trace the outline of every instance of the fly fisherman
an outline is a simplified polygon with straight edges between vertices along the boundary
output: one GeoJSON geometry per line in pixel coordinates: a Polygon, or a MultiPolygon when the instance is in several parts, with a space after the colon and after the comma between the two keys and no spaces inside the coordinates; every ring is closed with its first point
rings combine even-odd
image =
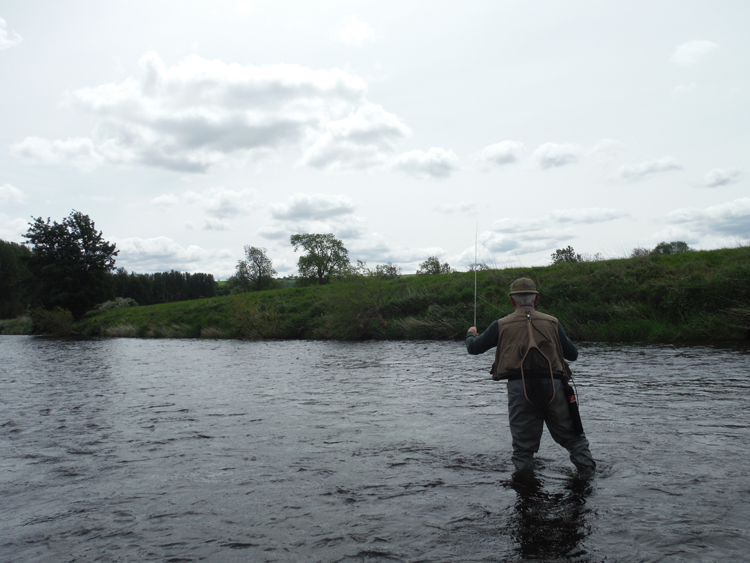
{"type": "Polygon", "coordinates": [[[527,278],[519,278],[511,284],[509,296],[515,312],[493,323],[479,336],[476,327],[469,328],[465,343],[468,352],[473,355],[481,354],[494,347],[496,352],[491,372],[494,380],[507,379],[509,422],[513,445],[512,460],[518,473],[534,469],[534,454],[538,451],[544,422],[555,441],[569,451],[571,460],[581,476],[590,477],[596,466],[589,449],[589,444],[583,432],[574,393],[568,383],[567,367],[563,359],[574,361],[578,355],[577,349],[567,336],[557,318],[535,311],[540,297],[534,282],[527,278]]]}

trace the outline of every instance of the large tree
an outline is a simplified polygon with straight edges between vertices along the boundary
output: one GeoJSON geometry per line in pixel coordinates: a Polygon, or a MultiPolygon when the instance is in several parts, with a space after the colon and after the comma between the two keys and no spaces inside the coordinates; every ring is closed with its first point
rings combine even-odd
{"type": "Polygon", "coordinates": [[[437,256],[430,256],[427,260],[421,263],[419,268],[416,272],[417,275],[434,275],[448,273],[453,273],[454,271],[447,262],[441,263],[437,256]]]}
{"type": "Polygon", "coordinates": [[[303,279],[316,281],[320,285],[328,283],[332,275],[347,272],[350,268],[350,262],[348,256],[348,251],[344,246],[341,240],[335,238],[334,234],[295,234],[290,237],[290,242],[294,247],[295,253],[300,247],[307,253],[298,259],[298,267],[300,275],[303,279]]]}
{"type": "Polygon", "coordinates": [[[241,286],[250,287],[256,290],[261,290],[267,288],[271,283],[273,276],[277,273],[273,266],[272,260],[267,255],[267,249],[247,245],[244,247],[245,255],[245,260],[239,260],[237,264],[235,276],[241,286]]]}
{"type": "Polygon", "coordinates": [[[26,311],[28,303],[28,296],[25,290],[28,282],[28,271],[26,261],[30,253],[27,247],[16,243],[0,240],[0,319],[11,318],[21,315],[26,311]]]}
{"type": "Polygon", "coordinates": [[[35,303],[47,309],[60,308],[70,310],[75,319],[79,319],[96,304],[114,298],[114,286],[111,274],[115,266],[116,246],[103,239],[102,232],[96,230],[94,222],[81,212],[73,210],[61,223],[37,218],[31,223],[25,236],[31,249],[28,265],[32,278],[31,286],[35,303]]]}

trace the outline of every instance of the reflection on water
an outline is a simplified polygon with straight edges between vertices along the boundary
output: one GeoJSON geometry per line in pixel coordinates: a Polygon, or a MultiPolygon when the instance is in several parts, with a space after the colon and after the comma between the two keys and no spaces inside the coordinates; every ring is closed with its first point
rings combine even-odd
{"type": "Polygon", "coordinates": [[[505,385],[488,380],[489,357],[466,355],[462,343],[402,342],[373,343],[95,340],[76,341],[0,336],[0,560],[41,562],[78,561],[468,561],[744,561],[750,549],[750,478],[747,460],[750,356],[746,350],[584,345],[575,368],[584,425],[600,470],[591,482],[578,480],[565,452],[544,434],[535,476],[512,479],[505,385]]]}
{"type": "Polygon", "coordinates": [[[511,533],[517,545],[519,555],[523,558],[549,560],[555,558],[572,558],[581,556],[586,554],[583,543],[590,530],[586,520],[589,512],[586,506],[586,500],[593,490],[591,481],[573,477],[566,480],[562,491],[551,493],[537,475],[532,473],[524,475],[515,475],[511,485],[517,494],[514,515],[510,522],[511,533]]]}

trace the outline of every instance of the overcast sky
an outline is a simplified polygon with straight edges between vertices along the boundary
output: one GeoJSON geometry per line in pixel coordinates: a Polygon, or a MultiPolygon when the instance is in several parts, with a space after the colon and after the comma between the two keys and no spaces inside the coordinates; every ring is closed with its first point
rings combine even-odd
{"type": "Polygon", "coordinates": [[[750,3],[744,0],[514,1],[199,1],[3,0],[0,15],[0,238],[20,242],[32,216],[61,220],[74,209],[87,214],[120,251],[117,264],[137,273],[176,269],[230,276],[246,245],[265,247],[280,275],[296,273],[296,259],[288,237],[299,232],[333,233],[344,241],[352,259],[376,265],[392,261],[409,273],[432,254],[463,270],[473,262],[477,227],[479,260],[499,267],[546,265],[555,249],[572,245],[577,252],[623,258],[633,247],[680,239],[701,250],[750,242],[750,3]]]}

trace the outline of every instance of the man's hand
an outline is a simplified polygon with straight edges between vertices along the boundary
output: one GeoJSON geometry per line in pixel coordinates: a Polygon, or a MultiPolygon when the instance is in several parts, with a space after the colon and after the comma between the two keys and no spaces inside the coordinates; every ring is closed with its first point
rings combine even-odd
{"type": "Polygon", "coordinates": [[[468,330],[469,333],[471,333],[476,337],[478,337],[478,332],[476,328],[476,327],[471,326],[468,330]]]}

